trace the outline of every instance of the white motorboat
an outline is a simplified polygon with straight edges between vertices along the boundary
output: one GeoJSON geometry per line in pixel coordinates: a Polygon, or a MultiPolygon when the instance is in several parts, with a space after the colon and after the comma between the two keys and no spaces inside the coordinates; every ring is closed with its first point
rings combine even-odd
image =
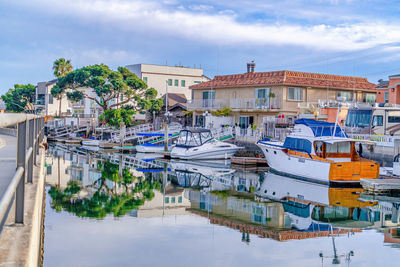
{"type": "Polygon", "coordinates": [[[238,146],[220,141],[213,138],[211,131],[207,129],[197,129],[193,130],[183,130],[181,131],[175,146],[171,152],[171,158],[188,159],[197,159],[201,160],[206,159],[228,159],[232,157],[240,148],[238,146]]]}
{"type": "Polygon", "coordinates": [[[340,182],[359,182],[360,178],[375,179],[379,177],[379,164],[371,160],[360,158],[355,148],[355,142],[361,141],[349,138],[339,125],[310,119],[300,119],[295,121],[295,126],[291,134],[287,136],[284,143],[271,140],[267,138],[258,141],[257,144],[263,152],[272,171],[298,178],[326,184],[340,182]]]}

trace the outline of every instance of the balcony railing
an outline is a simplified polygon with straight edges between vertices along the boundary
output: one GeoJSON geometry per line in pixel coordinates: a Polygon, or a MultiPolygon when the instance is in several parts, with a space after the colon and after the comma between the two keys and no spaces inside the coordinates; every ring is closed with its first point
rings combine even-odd
{"type": "Polygon", "coordinates": [[[220,109],[224,107],[227,107],[228,101],[225,99],[192,99],[194,100],[190,100],[187,102],[187,106],[189,110],[198,109],[211,109],[211,110],[215,109],[220,109]]]}
{"type": "Polygon", "coordinates": [[[187,106],[189,110],[198,109],[209,109],[213,110],[219,109],[224,107],[228,107],[232,109],[239,109],[262,110],[271,110],[280,109],[281,105],[280,98],[275,97],[273,98],[259,98],[229,99],[231,100],[223,99],[196,99],[187,101],[187,106]]]}
{"type": "Polygon", "coordinates": [[[38,99],[35,101],[35,105],[45,105],[45,99],[38,99]]]}
{"type": "Polygon", "coordinates": [[[267,110],[280,109],[280,99],[276,97],[272,98],[255,98],[231,99],[230,102],[230,108],[233,109],[248,109],[267,110]]]}

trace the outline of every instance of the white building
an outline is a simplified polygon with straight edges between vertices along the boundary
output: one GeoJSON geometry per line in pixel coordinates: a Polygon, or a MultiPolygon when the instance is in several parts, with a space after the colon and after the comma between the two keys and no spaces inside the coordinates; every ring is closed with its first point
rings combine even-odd
{"type": "Polygon", "coordinates": [[[126,66],[130,71],[134,73],[145,82],[147,83],[148,87],[152,87],[156,89],[158,93],[158,97],[164,95],[166,91],[166,84],[168,84],[168,92],[170,93],[185,94],[187,99],[192,99],[192,93],[190,88],[189,90],[189,86],[211,80],[203,74],[203,69],[199,68],[192,68],[180,66],[155,65],[149,64],[135,64],[126,66]]]}
{"type": "MultiPolygon", "coordinates": [[[[59,115],[59,102],[51,93],[51,89],[56,85],[57,79],[51,81],[45,82],[39,82],[36,87],[36,94],[35,113],[50,116],[54,116],[59,115]]],[[[72,109],[68,100],[65,94],[62,99],[61,108],[61,112],[64,114],[72,114],[72,109]]]]}

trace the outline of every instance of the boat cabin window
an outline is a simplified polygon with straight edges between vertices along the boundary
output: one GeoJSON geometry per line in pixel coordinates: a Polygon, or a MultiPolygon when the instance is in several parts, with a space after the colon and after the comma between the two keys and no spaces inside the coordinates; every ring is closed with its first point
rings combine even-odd
{"type": "Polygon", "coordinates": [[[372,126],[383,126],[383,116],[381,115],[374,115],[373,118],[372,126]]]}
{"type": "Polygon", "coordinates": [[[339,142],[332,144],[325,143],[321,141],[316,141],[314,144],[315,152],[317,156],[325,158],[350,158],[355,159],[354,151],[354,142],[339,142]]]}
{"type": "Polygon", "coordinates": [[[369,127],[370,125],[372,114],[372,110],[349,110],[347,116],[345,125],[348,127],[359,127],[363,128],[365,127],[369,127]]]}
{"type": "Polygon", "coordinates": [[[326,151],[328,154],[331,153],[351,153],[351,143],[349,142],[337,142],[339,143],[330,144],[326,144],[326,151]]]}
{"type": "Polygon", "coordinates": [[[284,147],[293,150],[295,150],[303,152],[311,153],[312,144],[311,143],[309,140],[297,138],[287,137],[285,140],[284,147]]]}

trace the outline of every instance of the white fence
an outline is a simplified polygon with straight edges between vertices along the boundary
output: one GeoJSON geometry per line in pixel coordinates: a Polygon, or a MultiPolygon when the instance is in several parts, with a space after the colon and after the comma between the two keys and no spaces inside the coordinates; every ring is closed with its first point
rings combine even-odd
{"type": "Polygon", "coordinates": [[[377,135],[357,134],[348,134],[348,136],[354,139],[358,140],[362,140],[375,141],[378,146],[389,147],[394,147],[394,141],[397,140],[395,139],[400,140],[400,136],[393,136],[381,135],[377,135]]]}

